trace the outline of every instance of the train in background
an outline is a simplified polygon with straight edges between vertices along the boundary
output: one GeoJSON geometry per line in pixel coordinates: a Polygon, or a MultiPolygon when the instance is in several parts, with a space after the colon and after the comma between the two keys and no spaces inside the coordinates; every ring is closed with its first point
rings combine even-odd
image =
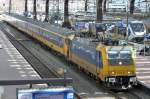
{"type": "Polygon", "coordinates": [[[123,32],[127,34],[124,34],[128,37],[128,40],[135,42],[139,42],[144,40],[144,35],[147,34],[147,30],[145,24],[141,21],[129,21],[128,24],[128,33],[127,33],[127,29],[126,26],[127,28],[127,23],[122,21],[123,22],[121,22],[117,25],[119,29],[122,29],[120,30],[125,31],[123,32]]]}
{"type": "Polygon", "coordinates": [[[104,82],[104,84],[108,87],[112,89],[127,89],[132,87],[132,86],[137,84],[136,73],[136,68],[134,58],[133,59],[134,53],[133,48],[130,46],[107,46],[94,39],[96,38],[83,37],[73,31],[59,27],[53,26],[49,24],[49,26],[45,25],[41,22],[42,23],[32,20],[32,21],[24,17],[15,15],[9,16],[10,15],[5,15],[5,22],[6,22],[11,25],[27,34],[37,40],[54,50],[63,55],[67,58],[67,60],[71,61],[76,64],[77,64],[79,68],[83,68],[85,71],[104,82]]]}
{"type": "Polygon", "coordinates": [[[85,19],[86,20],[82,19],[83,20],[79,19],[81,20],[75,20],[73,28],[74,26],[75,30],[78,30],[84,33],[90,34],[94,34],[95,35],[96,33],[100,34],[99,36],[103,39],[125,39],[129,41],[136,42],[140,42],[144,40],[144,35],[147,34],[147,30],[145,24],[141,21],[129,21],[128,24],[128,31],[127,33],[127,28],[126,21],[118,20],[104,20],[103,23],[96,23],[92,20],[91,22],[91,20],[89,21],[85,19]]]}

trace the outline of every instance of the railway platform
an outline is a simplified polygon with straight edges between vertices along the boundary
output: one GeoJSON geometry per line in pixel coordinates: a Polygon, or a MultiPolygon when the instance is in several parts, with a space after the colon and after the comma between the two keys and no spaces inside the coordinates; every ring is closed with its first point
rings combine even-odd
{"type": "MultiPolygon", "coordinates": [[[[1,44],[0,53],[0,78],[1,82],[3,80],[24,80],[28,79],[31,80],[36,79],[40,79],[40,77],[37,73],[31,66],[17,50],[10,42],[1,30],[0,33],[0,46],[1,44]]],[[[16,99],[16,88],[29,88],[29,86],[27,85],[21,85],[17,86],[16,85],[12,86],[0,86],[0,99],[16,99]]]]}
{"type": "Polygon", "coordinates": [[[149,88],[150,88],[150,71],[149,73],[150,69],[150,56],[141,56],[137,55],[136,59],[136,63],[137,69],[136,67],[137,72],[137,76],[139,83],[140,83],[145,86],[149,88]]]}

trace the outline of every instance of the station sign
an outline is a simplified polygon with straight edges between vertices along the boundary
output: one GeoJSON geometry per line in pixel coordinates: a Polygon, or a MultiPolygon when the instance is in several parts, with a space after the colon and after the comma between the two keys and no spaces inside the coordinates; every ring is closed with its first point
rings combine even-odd
{"type": "Polygon", "coordinates": [[[29,89],[17,89],[17,99],[74,99],[74,91],[72,87],[60,87],[56,88],[57,87],[53,88],[39,88],[35,89],[37,88],[29,89]]]}
{"type": "Polygon", "coordinates": [[[144,41],[150,41],[150,34],[145,34],[144,37],[144,41]]]}
{"type": "Polygon", "coordinates": [[[89,23],[87,22],[76,22],[75,27],[77,29],[88,29],[89,25],[89,23]]]}

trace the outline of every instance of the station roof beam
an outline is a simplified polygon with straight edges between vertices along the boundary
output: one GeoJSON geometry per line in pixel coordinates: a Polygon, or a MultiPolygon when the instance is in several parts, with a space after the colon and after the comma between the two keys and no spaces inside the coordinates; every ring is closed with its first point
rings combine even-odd
{"type": "Polygon", "coordinates": [[[28,10],[28,0],[25,0],[25,16],[27,16],[28,10]]]}
{"type": "Polygon", "coordinates": [[[96,22],[98,22],[98,23],[102,22],[103,16],[103,10],[102,12],[103,7],[102,9],[103,0],[97,0],[97,13],[96,22]]]}
{"type": "Polygon", "coordinates": [[[130,2],[130,14],[133,14],[134,10],[134,8],[135,0],[129,0],[130,2]]]}
{"type": "Polygon", "coordinates": [[[104,2],[103,5],[103,11],[105,14],[106,10],[106,6],[107,0],[102,1],[104,2]]]}
{"type": "Polygon", "coordinates": [[[12,0],[9,0],[9,15],[11,13],[12,5],[12,0]]]}
{"type": "Polygon", "coordinates": [[[36,0],[34,0],[33,3],[33,18],[36,19],[37,19],[37,15],[36,4],[37,3],[36,0]]]}
{"type": "Polygon", "coordinates": [[[49,20],[49,0],[46,0],[46,4],[45,11],[45,20],[43,21],[48,22],[49,20]]]}
{"type": "Polygon", "coordinates": [[[69,21],[69,11],[68,10],[69,0],[64,0],[64,21],[62,25],[64,27],[71,29],[71,25],[69,21]]]}
{"type": "Polygon", "coordinates": [[[87,5],[88,0],[84,0],[85,2],[85,12],[87,12],[87,11],[88,3],[87,5]]]}

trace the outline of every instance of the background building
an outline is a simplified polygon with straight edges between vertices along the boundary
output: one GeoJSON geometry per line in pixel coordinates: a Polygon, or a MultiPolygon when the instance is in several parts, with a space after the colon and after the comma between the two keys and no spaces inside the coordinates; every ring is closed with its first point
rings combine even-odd
{"type": "Polygon", "coordinates": [[[9,1],[7,0],[0,0],[0,12],[7,11],[8,11],[9,3],[9,1]]]}
{"type": "MultiPolygon", "coordinates": [[[[128,4],[127,0],[107,0],[106,6],[107,10],[108,11],[126,11],[127,4],[128,4]]],[[[69,3],[69,13],[73,13],[73,14],[79,11],[84,11],[85,7],[85,0],[70,0],[69,3]]],[[[64,7],[64,3],[63,1],[65,0],[50,0],[49,5],[50,9],[49,7],[50,14],[58,12],[61,13],[63,13],[64,7]]],[[[135,0],[135,12],[149,12],[150,6],[150,0],[135,0]]],[[[25,5],[24,7],[25,0],[12,0],[12,12],[21,13],[25,12],[24,11],[25,5]]],[[[41,12],[41,13],[45,12],[45,4],[46,0],[37,0],[37,12],[41,12]]],[[[88,0],[87,5],[88,3],[87,11],[92,12],[96,12],[96,0],[88,0]]],[[[9,5],[9,0],[0,0],[0,11],[6,11],[4,12],[8,11],[9,5]]],[[[33,11],[33,0],[28,0],[28,11],[32,13],[33,11]]]]}

